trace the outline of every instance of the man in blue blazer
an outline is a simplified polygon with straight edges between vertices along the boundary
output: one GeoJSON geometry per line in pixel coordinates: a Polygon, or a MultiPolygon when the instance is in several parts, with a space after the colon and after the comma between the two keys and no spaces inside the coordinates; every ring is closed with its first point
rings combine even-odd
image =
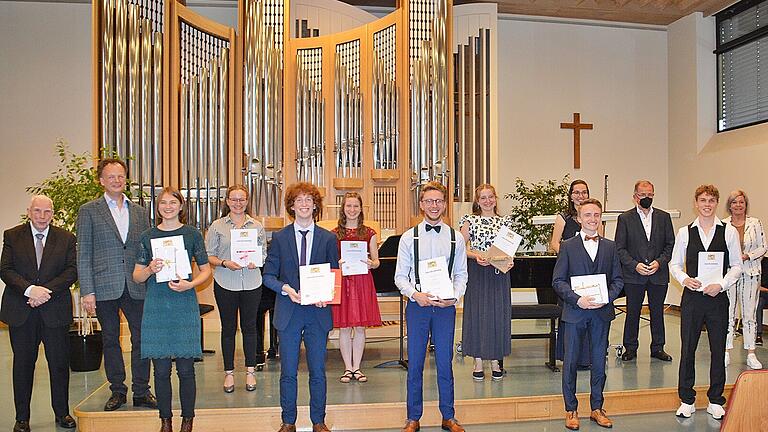
{"type": "Polygon", "coordinates": [[[294,222],[273,234],[265,263],[263,279],[264,286],[276,292],[275,316],[274,325],[278,331],[281,363],[280,400],[282,411],[282,424],[278,432],[296,432],[297,372],[301,342],[304,341],[309,375],[310,405],[310,418],[313,424],[313,432],[329,431],[325,424],[326,388],[325,364],[327,339],[332,326],[331,310],[322,302],[312,305],[301,305],[299,267],[303,265],[329,263],[332,268],[338,268],[338,250],[335,235],[315,224],[322,213],[323,202],[319,190],[312,184],[301,182],[291,186],[286,190],[285,207],[294,222]]]}
{"type": "Polygon", "coordinates": [[[590,419],[602,427],[610,428],[613,424],[603,409],[603,391],[606,379],[605,368],[605,358],[610,322],[614,319],[613,302],[623,287],[622,271],[615,243],[598,235],[597,230],[601,223],[602,204],[597,199],[588,199],[578,207],[578,218],[582,228],[579,234],[562,243],[553,273],[553,288],[564,302],[561,320],[565,347],[562,381],[562,386],[566,412],[566,427],[571,430],[579,430],[579,422],[577,410],[576,385],[577,364],[583,339],[587,337],[591,339],[591,393],[590,399],[591,411],[590,419]],[[593,296],[580,296],[571,289],[571,276],[605,274],[608,287],[608,296],[607,303],[595,302],[593,296]]]}

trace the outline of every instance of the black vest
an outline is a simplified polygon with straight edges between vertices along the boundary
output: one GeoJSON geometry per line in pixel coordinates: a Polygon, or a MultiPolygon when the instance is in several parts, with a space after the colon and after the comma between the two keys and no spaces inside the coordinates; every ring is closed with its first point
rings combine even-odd
{"type": "Polygon", "coordinates": [[[707,251],[712,252],[724,252],[724,257],[722,275],[726,274],[729,268],[729,254],[725,238],[726,225],[716,225],[714,236],[710,244],[708,249],[705,249],[699,234],[698,228],[691,224],[688,228],[689,241],[687,246],[686,255],[686,271],[689,277],[696,278],[698,271],[698,256],[699,252],[707,251]]]}
{"type": "Polygon", "coordinates": [[[572,216],[567,212],[562,212],[560,216],[564,218],[565,224],[561,238],[561,242],[575,236],[580,232],[581,228],[580,224],[576,220],[576,216],[572,216]]]}

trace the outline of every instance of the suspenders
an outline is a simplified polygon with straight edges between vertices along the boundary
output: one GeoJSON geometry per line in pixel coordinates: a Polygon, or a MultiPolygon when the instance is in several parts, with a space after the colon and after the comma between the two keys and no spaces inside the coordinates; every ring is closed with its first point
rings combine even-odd
{"type": "MultiPolygon", "coordinates": [[[[416,290],[420,292],[419,264],[419,243],[418,224],[413,227],[413,255],[414,259],[413,263],[414,267],[415,283],[416,290]]],[[[449,227],[451,236],[451,249],[448,264],[448,271],[449,275],[452,275],[452,269],[455,257],[456,237],[455,230],[451,227],[449,227]]]]}

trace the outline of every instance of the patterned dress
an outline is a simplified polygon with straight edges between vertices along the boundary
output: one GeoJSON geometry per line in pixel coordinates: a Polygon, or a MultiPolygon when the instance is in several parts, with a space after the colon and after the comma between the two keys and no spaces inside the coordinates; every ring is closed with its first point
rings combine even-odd
{"type": "MultiPolygon", "coordinates": [[[[141,358],[202,358],[200,339],[201,332],[199,310],[196,291],[192,289],[182,292],[177,292],[170,289],[167,282],[157,283],[154,273],[146,282],[147,291],[145,300],[141,330],[142,335],[141,358]]],[[[185,225],[173,231],[163,231],[154,227],[142,233],[137,253],[137,264],[148,265],[152,259],[151,239],[174,236],[183,236],[185,248],[191,262],[193,258],[199,266],[208,263],[208,257],[202,235],[195,227],[185,225]]]]}
{"type": "MultiPolygon", "coordinates": [[[[342,276],[342,282],[341,303],[337,305],[331,305],[333,321],[333,326],[339,328],[377,326],[382,325],[374,281],[370,271],[366,274],[360,275],[342,276]]],[[[341,251],[340,241],[364,241],[369,244],[371,239],[375,234],[375,230],[365,226],[366,232],[363,238],[358,237],[356,229],[346,229],[343,240],[337,240],[337,245],[341,251]]],[[[337,236],[338,227],[332,231],[337,236]]]]}
{"type": "MultiPolygon", "coordinates": [[[[499,360],[511,353],[511,283],[509,273],[505,274],[492,266],[481,266],[473,259],[468,259],[468,281],[464,301],[462,332],[462,348],[465,355],[477,358],[499,360]]],[[[470,250],[483,252],[488,250],[502,226],[511,227],[511,220],[507,217],[487,217],[470,214],[463,216],[459,223],[459,229],[465,222],[469,225],[470,250]]]]}

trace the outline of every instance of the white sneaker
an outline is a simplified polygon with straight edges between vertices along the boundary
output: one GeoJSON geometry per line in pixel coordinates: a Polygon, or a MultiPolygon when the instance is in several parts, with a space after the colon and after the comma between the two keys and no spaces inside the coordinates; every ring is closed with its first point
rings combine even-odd
{"type": "Polygon", "coordinates": [[[725,415],[725,411],[722,405],[715,404],[711,403],[710,402],[707,408],[707,412],[716,420],[720,420],[725,415]]]}
{"type": "Polygon", "coordinates": [[[762,369],[763,367],[760,361],[759,361],[754,353],[748,353],[746,363],[749,368],[754,370],[758,369],[762,369]]]}
{"type": "Polygon", "coordinates": [[[677,411],[676,412],[676,416],[679,417],[686,418],[690,418],[695,411],[695,405],[691,404],[681,403],[681,404],[677,411]]]}
{"type": "Polygon", "coordinates": [[[724,363],[725,367],[728,367],[730,363],[730,358],[729,353],[730,352],[726,351],[724,359],[724,363]]]}

